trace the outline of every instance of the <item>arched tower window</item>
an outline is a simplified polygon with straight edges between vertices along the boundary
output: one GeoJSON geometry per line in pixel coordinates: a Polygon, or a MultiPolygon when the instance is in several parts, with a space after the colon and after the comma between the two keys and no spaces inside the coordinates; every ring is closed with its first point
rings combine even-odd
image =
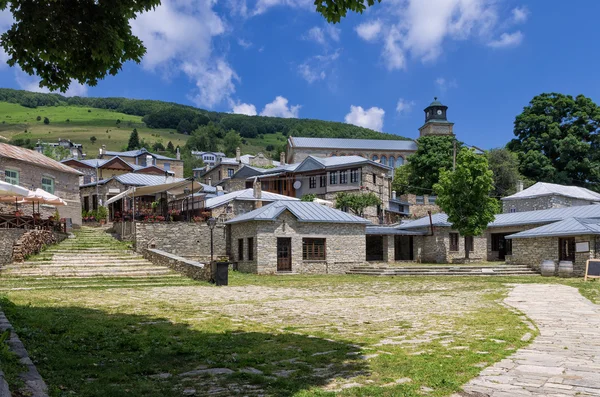
{"type": "Polygon", "coordinates": [[[395,168],[395,160],[394,156],[390,156],[389,158],[389,162],[388,165],[393,168],[395,168]]]}
{"type": "Polygon", "coordinates": [[[396,163],[396,167],[400,167],[400,166],[404,165],[404,158],[399,156],[396,163]]]}
{"type": "Polygon", "coordinates": [[[378,161],[378,156],[377,155],[373,155],[372,158],[373,161],[378,161]]]}
{"type": "Polygon", "coordinates": [[[387,165],[387,159],[385,155],[382,155],[381,158],[381,164],[386,165],[387,165]]]}

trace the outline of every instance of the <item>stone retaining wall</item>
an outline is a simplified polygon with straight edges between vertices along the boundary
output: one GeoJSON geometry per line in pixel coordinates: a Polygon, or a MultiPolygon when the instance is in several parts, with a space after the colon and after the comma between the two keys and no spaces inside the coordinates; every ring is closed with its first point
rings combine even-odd
{"type": "Polygon", "coordinates": [[[145,249],[143,252],[143,256],[154,264],[157,265],[167,266],[177,272],[195,280],[208,281],[212,278],[211,268],[209,265],[190,260],[158,249],[145,249]]]}
{"type": "Polygon", "coordinates": [[[13,252],[13,248],[14,244],[26,231],[25,229],[0,229],[0,265],[7,264],[12,262],[13,252]]]}
{"type": "Polygon", "coordinates": [[[44,246],[48,245],[55,244],[67,238],[67,234],[60,232],[41,230],[11,229],[0,229],[0,265],[10,263],[14,261],[23,261],[27,256],[39,253],[44,246]]]}
{"type": "MultiPolygon", "coordinates": [[[[210,228],[204,223],[172,222],[152,223],[135,222],[136,232],[136,251],[142,253],[149,248],[161,250],[184,258],[202,261],[210,261],[210,228]]],[[[217,225],[214,229],[213,235],[214,253],[214,259],[228,255],[227,246],[227,227],[224,225],[217,225]]]]}

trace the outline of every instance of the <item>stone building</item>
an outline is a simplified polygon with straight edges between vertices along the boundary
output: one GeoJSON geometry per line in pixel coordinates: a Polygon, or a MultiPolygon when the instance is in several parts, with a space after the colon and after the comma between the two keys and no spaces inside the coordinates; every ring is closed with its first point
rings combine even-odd
{"type": "MultiPolygon", "coordinates": [[[[79,192],[79,182],[80,172],[68,166],[54,160],[36,151],[6,144],[0,143],[0,178],[6,182],[22,186],[30,190],[40,188],[65,200],[67,206],[40,205],[40,213],[43,218],[48,218],[57,210],[62,218],[70,218],[74,225],[81,225],[81,202],[79,192]]],[[[0,203],[0,212],[14,212],[14,205],[0,203]]],[[[31,205],[21,205],[20,209],[27,215],[31,215],[32,209],[31,205]]]]}
{"type": "Polygon", "coordinates": [[[180,156],[179,150],[178,148],[176,158],[172,158],[158,154],[152,153],[144,148],[136,150],[122,152],[108,151],[103,147],[99,149],[99,159],[110,159],[117,157],[126,162],[141,167],[155,166],[164,171],[172,172],[175,177],[179,178],[183,178],[183,161],[180,156]]]}
{"type": "Polygon", "coordinates": [[[296,201],[277,201],[225,222],[231,227],[231,259],[237,263],[239,271],[262,274],[270,274],[290,272],[295,273],[312,273],[317,274],[344,273],[351,268],[363,263],[366,253],[365,228],[369,221],[344,212],[313,203],[296,201]]]}
{"type": "Polygon", "coordinates": [[[64,157],[68,157],[76,159],[81,159],[85,158],[85,154],[83,152],[83,145],[81,144],[73,143],[72,140],[59,138],[57,142],[43,142],[40,140],[38,140],[35,150],[39,152],[39,153],[43,153],[45,149],[49,148],[54,151],[54,154],[57,155],[65,151],[68,155],[64,157]]]}
{"type": "Polygon", "coordinates": [[[596,204],[600,204],[600,194],[585,188],[574,186],[567,186],[543,182],[539,182],[524,190],[522,190],[513,195],[502,198],[503,209],[503,213],[532,211],[539,210],[596,204]]]}
{"type": "Polygon", "coordinates": [[[204,211],[210,211],[210,216],[217,218],[220,220],[225,221],[246,213],[278,200],[286,200],[299,201],[299,199],[268,192],[262,192],[260,184],[256,182],[255,187],[236,191],[207,199],[204,204],[204,211]]]}
{"type": "Polygon", "coordinates": [[[114,176],[132,173],[148,174],[164,176],[166,171],[154,165],[144,166],[129,163],[117,156],[109,159],[71,159],[63,160],[62,163],[71,167],[81,172],[82,175],[78,184],[83,185],[93,183],[114,177],[114,176]]]}

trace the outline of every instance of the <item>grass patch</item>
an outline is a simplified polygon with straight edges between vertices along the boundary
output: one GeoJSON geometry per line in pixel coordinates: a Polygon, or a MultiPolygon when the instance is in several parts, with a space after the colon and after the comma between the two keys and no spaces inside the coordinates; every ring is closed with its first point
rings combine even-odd
{"type": "Polygon", "coordinates": [[[7,330],[0,333],[0,367],[11,390],[15,391],[21,388],[24,384],[22,380],[19,376],[26,368],[20,363],[17,355],[9,349],[8,341],[11,335],[11,330],[7,330]]]}

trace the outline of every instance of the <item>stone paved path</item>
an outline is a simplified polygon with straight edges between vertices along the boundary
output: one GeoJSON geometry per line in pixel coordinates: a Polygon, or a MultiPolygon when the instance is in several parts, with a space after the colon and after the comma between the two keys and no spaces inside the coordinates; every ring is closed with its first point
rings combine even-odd
{"type": "Polygon", "coordinates": [[[577,289],[567,286],[541,285],[517,285],[505,300],[505,303],[518,309],[532,319],[539,328],[540,334],[527,348],[521,349],[506,359],[482,371],[480,375],[465,385],[462,392],[453,396],[494,397],[543,396],[554,397],[581,396],[600,396],[600,305],[594,305],[580,295],[577,289]]]}

